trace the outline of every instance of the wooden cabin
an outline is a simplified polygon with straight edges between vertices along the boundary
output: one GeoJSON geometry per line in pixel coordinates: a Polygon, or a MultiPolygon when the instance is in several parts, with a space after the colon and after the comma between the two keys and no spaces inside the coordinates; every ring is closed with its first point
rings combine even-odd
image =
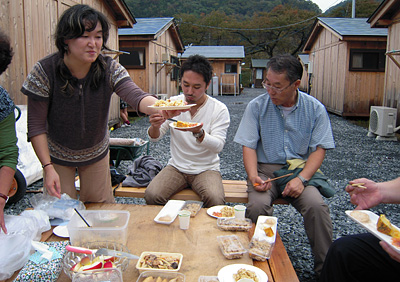
{"type": "MultiPolygon", "coordinates": [[[[22,84],[26,77],[33,67],[36,62],[47,55],[57,51],[55,46],[53,37],[58,19],[65,10],[76,4],[85,4],[89,5],[105,14],[111,24],[110,35],[108,41],[108,45],[111,49],[118,50],[119,46],[118,39],[118,28],[127,27],[132,27],[135,22],[134,17],[123,0],[43,0],[39,1],[27,0],[0,0],[1,7],[0,14],[1,19],[0,23],[0,27],[10,38],[14,53],[13,59],[7,70],[0,77],[0,83],[9,93],[15,104],[20,105],[27,105],[27,97],[20,92],[22,84]]],[[[110,125],[119,121],[119,97],[114,95],[110,108],[110,125]]]]}
{"type": "Polygon", "coordinates": [[[125,67],[136,84],[145,91],[154,94],[165,94],[168,97],[179,94],[179,63],[178,54],[183,53],[184,49],[183,43],[177,25],[172,17],[164,18],[136,18],[137,23],[131,28],[123,28],[119,29],[119,36],[120,50],[130,54],[120,54],[120,63],[125,67]]]}
{"type": "Polygon", "coordinates": [[[262,81],[265,79],[266,75],[266,68],[268,60],[269,59],[251,59],[251,67],[250,65],[251,71],[251,79],[252,87],[257,88],[262,88],[262,81]]]}
{"type": "Polygon", "coordinates": [[[387,28],[372,29],[365,18],[322,18],[318,17],[315,21],[302,53],[309,54],[309,65],[312,69],[310,80],[310,95],[314,96],[324,104],[328,111],[344,116],[369,116],[371,106],[381,106],[383,101],[385,68],[385,56],[387,40],[387,28]]]}
{"type": "MultiPolygon", "coordinates": [[[[244,48],[243,46],[188,46],[181,57],[182,61],[186,60],[189,56],[197,54],[206,57],[211,62],[215,76],[218,77],[218,84],[219,88],[217,91],[213,90],[209,87],[208,93],[212,92],[220,94],[233,94],[235,95],[240,93],[240,84],[241,64],[245,57],[244,48]]],[[[217,85],[216,84],[213,79],[213,85],[217,85]]]]}
{"type": "MultiPolygon", "coordinates": [[[[383,100],[383,106],[400,109],[400,31],[400,0],[384,0],[368,20],[372,28],[387,28],[388,32],[387,45],[385,73],[384,93],[383,100]]],[[[397,123],[400,124],[400,111],[397,111],[397,123]]]]}

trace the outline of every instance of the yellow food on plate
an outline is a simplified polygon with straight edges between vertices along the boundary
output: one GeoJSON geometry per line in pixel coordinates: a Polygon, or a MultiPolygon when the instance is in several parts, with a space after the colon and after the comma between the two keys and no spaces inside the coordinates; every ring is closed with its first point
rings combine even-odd
{"type": "Polygon", "coordinates": [[[258,278],[255,272],[253,271],[242,268],[240,268],[236,274],[233,274],[233,277],[235,281],[239,281],[240,279],[247,278],[254,280],[255,282],[259,282],[258,278]]]}
{"type": "Polygon", "coordinates": [[[225,206],[227,207],[223,207],[220,212],[221,212],[221,217],[233,217],[234,215],[234,209],[233,207],[225,206]]]}
{"type": "Polygon", "coordinates": [[[264,228],[264,233],[265,231],[266,236],[271,237],[275,236],[274,235],[274,233],[271,227],[267,227],[269,228],[264,228]]]}
{"type": "Polygon", "coordinates": [[[174,123],[174,127],[175,126],[179,128],[184,128],[193,127],[198,125],[198,123],[194,123],[181,121],[178,121],[174,123]]]}
{"type": "Polygon", "coordinates": [[[178,100],[172,101],[169,99],[167,100],[160,100],[156,101],[154,105],[153,106],[158,107],[162,107],[179,106],[185,106],[185,104],[183,100],[178,100]]]}
{"type": "Polygon", "coordinates": [[[381,214],[377,222],[377,230],[380,232],[389,236],[391,236],[392,225],[391,224],[389,220],[388,220],[384,214],[381,214]]]}

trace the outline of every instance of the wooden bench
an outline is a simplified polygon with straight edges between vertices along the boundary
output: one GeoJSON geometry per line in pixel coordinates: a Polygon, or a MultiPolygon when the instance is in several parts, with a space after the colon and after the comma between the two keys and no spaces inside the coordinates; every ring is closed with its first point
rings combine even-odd
{"type": "MultiPolygon", "coordinates": [[[[223,180],[223,183],[225,195],[225,199],[227,202],[244,203],[248,203],[248,197],[246,181],[240,180],[223,180]]],[[[120,186],[114,190],[114,195],[120,197],[125,197],[144,198],[145,191],[146,187],[126,187],[120,186]]],[[[172,199],[179,200],[190,200],[201,201],[200,197],[191,189],[184,189],[176,194],[170,198],[172,199]]],[[[281,198],[279,198],[272,203],[275,204],[288,204],[288,202],[281,198]]]]}

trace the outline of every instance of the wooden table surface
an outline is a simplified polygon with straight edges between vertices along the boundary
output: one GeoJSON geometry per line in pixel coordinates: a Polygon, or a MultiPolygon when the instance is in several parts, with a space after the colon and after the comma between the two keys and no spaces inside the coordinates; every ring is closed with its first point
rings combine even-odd
{"type": "MultiPolygon", "coordinates": [[[[139,256],[143,251],[174,252],[183,254],[182,266],[179,272],[185,273],[187,282],[198,282],[198,277],[202,275],[211,276],[217,276],[219,269],[230,264],[246,264],[255,265],[266,272],[270,281],[283,282],[299,281],[278,233],[271,258],[264,262],[254,261],[246,254],[240,259],[227,260],[220,251],[216,236],[236,234],[246,249],[248,246],[249,240],[254,232],[254,228],[249,232],[238,232],[222,231],[218,229],[215,218],[208,216],[205,209],[201,209],[197,216],[190,219],[190,226],[188,230],[180,230],[178,218],[171,225],[157,224],[154,219],[163,206],[139,205],[111,204],[94,203],[86,205],[87,209],[96,210],[126,210],[130,212],[130,218],[128,226],[128,240],[127,245],[131,253],[139,256]]],[[[139,275],[136,265],[137,260],[133,260],[123,274],[124,281],[131,281],[135,282],[139,275]]],[[[47,231],[42,237],[42,241],[58,241],[63,240],[47,231]]],[[[57,281],[71,281],[63,271],[57,281]]]]}

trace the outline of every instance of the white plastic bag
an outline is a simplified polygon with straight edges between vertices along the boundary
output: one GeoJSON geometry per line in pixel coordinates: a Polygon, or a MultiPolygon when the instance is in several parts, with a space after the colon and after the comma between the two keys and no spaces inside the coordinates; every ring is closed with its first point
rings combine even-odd
{"type": "Polygon", "coordinates": [[[50,229],[50,225],[49,218],[45,212],[30,210],[29,211],[25,211],[18,216],[14,215],[5,215],[4,218],[8,234],[0,233],[0,280],[4,280],[10,278],[16,270],[21,269],[29,259],[32,249],[31,240],[40,240],[41,236],[41,233],[50,229]]]}
{"type": "Polygon", "coordinates": [[[35,210],[44,210],[51,219],[55,218],[59,218],[65,220],[70,220],[75,213],[74,208],[78,210],[86,210],[84,205],[81,201],[71,198],[68,194],[62,194],[60,200],[56,197],[45,194],[37,194],[30,199],[31,204],[35,210]]]}

